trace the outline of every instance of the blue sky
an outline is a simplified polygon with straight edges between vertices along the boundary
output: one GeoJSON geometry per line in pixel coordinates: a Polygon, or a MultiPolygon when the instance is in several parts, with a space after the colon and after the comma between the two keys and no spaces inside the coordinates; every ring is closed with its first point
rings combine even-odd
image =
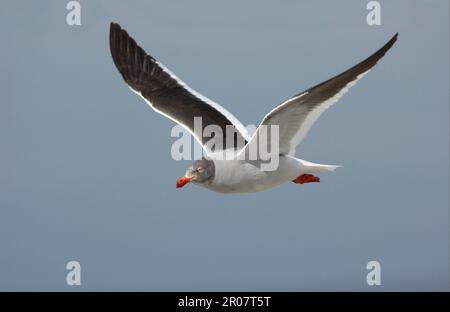
{"type": "Polygon", "coordinates": [[[22,2],[4,1],[0,15],[0,31],[3,42],[0,52],[0,82],[3,87],[0,108],[0,212],[0,290],[446,290],[449,284],[449,6],[448,1],[381,1],[382,26],[366,25],[366,1],[348,1],[229,1],[223,2],[199,1],[81,1],[83,25],[70,27],[65,22],[65,1],[22,2]],[[198,91],[226,107],[245,124],[257,124],[267,112],[282,101],[354,65],[383,45],[397,31],[400,39],[384,59],[317,122],[297,151],[297,156],[314,162],[338,164],[345,166],[331,174],[323,174],[319,184],[299,185],[290,183],[262,193],[234,195],[217,194],[191,185],[177,191],[175,181],[191,162],[175,162],[170,156],[172,122],[158,115],[126,87],[111,60],[108,44],[109,22],[119,22],[140,45],[198,91]],[[65,285],[66,263],[72,259],[82,263],[82,285],[77,288],[65,285]],[[366,264],[373,259],[382,263],[382,287],[369,287],[366,283],[366,264]]]}

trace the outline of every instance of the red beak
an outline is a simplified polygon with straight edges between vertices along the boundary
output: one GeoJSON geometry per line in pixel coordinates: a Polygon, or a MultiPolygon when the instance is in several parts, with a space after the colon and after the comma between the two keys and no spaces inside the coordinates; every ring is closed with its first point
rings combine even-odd
{"type": "Polygon", "coordinates": [[[192,178],[191,178],[184,176],[180,178],[179,178],[176,183],[176,187],[179,188],[183,187],[185,185],[190,182],[192,178]]]}

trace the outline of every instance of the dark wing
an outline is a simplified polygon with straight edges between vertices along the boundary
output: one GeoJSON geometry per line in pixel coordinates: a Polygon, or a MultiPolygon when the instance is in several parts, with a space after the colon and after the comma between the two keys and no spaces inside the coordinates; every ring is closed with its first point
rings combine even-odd
{"type": "Polygon", "coordinates": [[[114,63],[125,81],[133,91],[141,95],[154,110],[180,124],[190,131],[202,146],[209,141],[208,146],[215,144],[215,150],[221,150],[227,147],[242,147],[248,139],[248,135],[244,126],[230,113],[218,104],[195,92],[166,68],[149,55],[116,23],[110,23],[110,49],[114,63]],[[201,127],[194,129],[194,117],[201,117],[201,127]],[[205,136],[203,130],[208,126],[213,125],[217,127],[209,127],[210,133],[205,136]],[[223,135],[219,137],[215,132],[219,126],[223,135]],[[227,145],[227,125],[229,136],[227,145]]]}
{"type": "MultiPolygon", "coordinates": [[[[396,41],[398,36],[398,32],[380,49],[368,58],[344,72],[299,94],[284,102],[275,108],[264,117],[262,122],[255,134],[245,148],[246,151],[251,144],[256,144],[261,125],[279,125],[279,153],[293,155],[296,147],[306,135],[313,124],[325,110],[338,101],[341,97],[344,94],[378,62],[393,45],[396,41]]],[[[270,140],[268,140],[268,145],[270,145],[270,140]]]]}

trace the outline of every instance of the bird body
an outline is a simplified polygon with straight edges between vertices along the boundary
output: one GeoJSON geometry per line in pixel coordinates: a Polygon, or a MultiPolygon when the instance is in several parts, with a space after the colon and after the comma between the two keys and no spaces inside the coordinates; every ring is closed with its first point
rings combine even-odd
{"type": "Polygon", "coordinates": [[[222,193],[243,193],[263,191],[293,180],[302,175],[326,171],[333,171],[339,166],[317,164],[302,160],[289,155],[280,155],[277,169],[272,171],[262,170],[259,162],[251,162],[243,160],[213,160],[215,168],[215,176],[210,182],[202,185],[211,190],[222,193]]]}

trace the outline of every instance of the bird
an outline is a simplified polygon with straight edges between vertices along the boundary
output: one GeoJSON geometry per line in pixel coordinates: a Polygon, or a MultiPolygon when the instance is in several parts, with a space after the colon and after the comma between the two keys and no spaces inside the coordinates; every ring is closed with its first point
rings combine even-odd
{"type": "Polygon", "coordinates": [[[372,55],[349,69],[284,101],[267,113],[251,137],[241,122],[223,107],[194,90],[153,57],[144,51],[128,33],[117,23],[111,22],[109,37],[110,50],[113,62],[126,83],[132,91],[142,97],[153,110],[179,124],[189,131],[203,148],[206,155],[194,162],[176,182],[176,187],[180,188],[189,183],[195,184],[219,193],[247,193],[263,191],[291,181],[297,184],[314,183],[320,182],[320,178],[313,174],[333,171],[340,166],[314,163],[295,157],[296,146],[301,142],[322,113],[335,103],[359,80],[370,71],[373,67],[397,41],[398,33],[372,55]],[[279,133],[276,142],[278,150],[276,168],[268,170],[262,168],[266,160],[257,155],[251,159],[247,157],[252,149],[259,141],[271,147],[271,141],[264,133],[264,128],[276,126],[279,133]],[[213,136],[203,133],[208,126],[214,126],[223,131],[213,136]],[[201,131],[195,129],[195,118],[201,118],[201,131]],[[231,139],[233,143],[225,145],[224,142],[231,139]],[[226,129],[231,127],[233,131],[227,133],[226,129]],[[217,157],[226,153],[227,157],[217,157]],[[207,144],[212,140],[215,144],[207,144]]]}

